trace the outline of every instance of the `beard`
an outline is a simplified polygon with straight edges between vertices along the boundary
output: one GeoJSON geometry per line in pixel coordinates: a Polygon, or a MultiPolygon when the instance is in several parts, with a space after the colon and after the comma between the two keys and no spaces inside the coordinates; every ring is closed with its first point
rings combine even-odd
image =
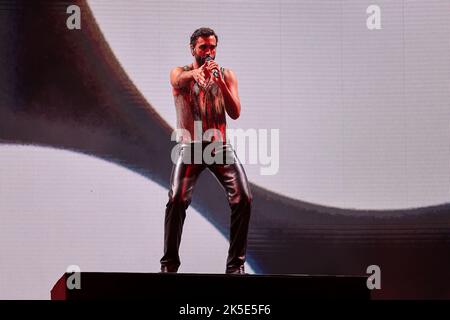
{"type": "MultiPolygon", "coordinates": [[[[203,57],[196,55],[194,56],[196,61],[199,66],[202,66],[206,61],[206,59],[208,56],[203,57]]],[[[216,59],[215,58],[215,56],[211,56],[212,60],[216,59]]]]}

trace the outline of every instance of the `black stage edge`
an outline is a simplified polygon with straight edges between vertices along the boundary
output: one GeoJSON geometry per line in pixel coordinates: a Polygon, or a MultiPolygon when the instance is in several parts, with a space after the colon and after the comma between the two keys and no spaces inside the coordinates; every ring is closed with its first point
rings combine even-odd
{"type": "Polygon", "coordinates": [[[171,301],[181,303],[195,302],[210,303],[268,303],[272,301],[306,299],[347,299],[370,300],[370,292],[366,284],[367,277],[363,276],[301,275],[254,275],[200,274],[178,273],[112,273],[82,272],[79,275],[81,289],[67,289],[67,282],[74,283],[74,274],[64,274],[56,283],[51,291],[51,300],[70,300],[141,299],[164,302],[171,301]]]}

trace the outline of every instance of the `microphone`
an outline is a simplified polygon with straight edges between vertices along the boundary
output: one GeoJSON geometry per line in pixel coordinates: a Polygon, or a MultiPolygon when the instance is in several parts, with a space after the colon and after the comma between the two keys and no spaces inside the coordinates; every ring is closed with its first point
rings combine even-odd
{"type": "MultiPolygon", "coordinates": [[[[219,74],[217,70],[213,70],[213,72],[212,72],[214,76],[214,77],[218,78],[219,76],[219,74]]],[[[213,60],[212,57],[208,56],[205,58],[205,63],[209,61],[213,60]]]]}

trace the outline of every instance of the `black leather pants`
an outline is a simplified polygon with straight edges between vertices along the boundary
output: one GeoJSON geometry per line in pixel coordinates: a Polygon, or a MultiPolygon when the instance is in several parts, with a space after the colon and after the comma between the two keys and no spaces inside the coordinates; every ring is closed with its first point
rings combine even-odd
{"type": "Polygon", "coordinates": [[[230,272],[243,266],[246,259],[247,236],[251,211],[252,196],[245,172],[235,152],[230,144],[222,144],[211,154],[220,156],[223,162],[209,164],[201,159],[201,163],[194,162],[194,150],[203,152],[208,143],[195,142],[199,148],[195,149],[193,143],[178,144],[179,149],[176,162],[173,166],[169,194],[169,199],[166,205],[164,239],[164,254],[160,261],[162,266],[173,272],[177,271],[180,264],[179,251],[183,226],[186,214],[186,210],[190,204],[196,181],[202,171],[207,168],[214,174],[225,190],[231,211],[230,236],[230,243],[226,265],[226,272],[230,272]],[[189,155],[191,161],[186,160],[189,155]]]}

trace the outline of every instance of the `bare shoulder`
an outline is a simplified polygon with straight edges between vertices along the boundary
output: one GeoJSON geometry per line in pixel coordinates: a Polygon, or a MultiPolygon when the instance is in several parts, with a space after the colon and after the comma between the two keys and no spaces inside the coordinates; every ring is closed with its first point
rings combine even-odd
{"type": "Polygon", "coordinates": [[[180,74],[183,70],[184,72],[184,67],[178,66],[173,68],[172,68],[170,72],[170,74],[171,76],[180,74]]]}
{"type": "Polygon", "coordinates": [[[184,72],[188,66],[180,67],[182,66],[179,66],[172,68],[170,72],[170,82],[172,86],[174,95],[178,95],[180,92],[181,88],[178,88],[177,80],[182,72],[184,72]]]}
{"type": "Polygon", "coordinates": [[[232,69],[226,68],[224,68],[224,76],[227,77],[232,78],[236,78],[236,74],[235,73],[232,69]]]}
{"type": "Polygon", "coordinates": [[[237,84],[237,77],[235,73],[232,69],[224,68],[224,79],[226,83],[230,85],[237,84]]]}

